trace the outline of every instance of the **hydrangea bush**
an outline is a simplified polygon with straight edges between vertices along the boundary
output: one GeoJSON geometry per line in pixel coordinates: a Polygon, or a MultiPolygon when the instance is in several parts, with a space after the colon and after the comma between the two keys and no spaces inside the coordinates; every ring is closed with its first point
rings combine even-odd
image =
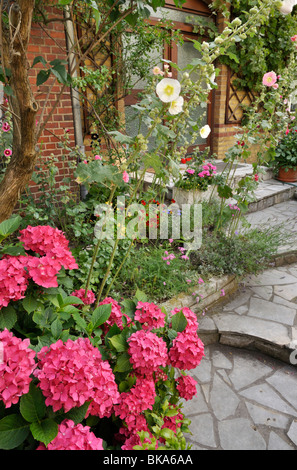
{"type": "Polygon", "coordinates": [[[16,245],[20,254],[15,256],[5,254],[0,261],[1,278],[0,301],[0,342],[2,354],[0,364],[0,449],[54,450],[155,449],[184,449],[188,447],[184,434],[189,432],[189,421],[182,412],[183,400],[191,400],[197,393],[195,379],[188,374],[199,365],[204,355],[204,346],[198,335],[198,323],[195,315],[188,307],[167,312],[148,300],[141,291],[132,299],[124,299],[121,303],[110,297],[103,299],[95,309],[95,293],[84,288],[69,293],[59,285],[59,280],[66,270],[78,269],[63,232],[48,226],[29,227],[19,232],[19,241],[16,245]]]}

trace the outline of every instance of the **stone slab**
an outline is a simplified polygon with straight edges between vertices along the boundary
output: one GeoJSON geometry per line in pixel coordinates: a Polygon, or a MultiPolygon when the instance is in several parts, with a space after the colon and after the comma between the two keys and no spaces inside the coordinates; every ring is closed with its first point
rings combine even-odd
{"type": "Polygon", "coordinates": [[[218,314],[212,317],[220,334],[225,333],[232,333],[250,337],[269,342],[274,343],[279,346],[284,346],[290,343],[291,340],[286,326],[270,321],[255,318],[251,321],[251,317],[244,317],[228,313],[218,314]]]}
{"type": "Polygon", "coordinates": [[[248,316],[255,317],[292,326],[294,322],[296,314],[296,309],[292,309],[283,305],[275,304],[272,302],[257,298],[251,298],[249,307],[248,316]]]}

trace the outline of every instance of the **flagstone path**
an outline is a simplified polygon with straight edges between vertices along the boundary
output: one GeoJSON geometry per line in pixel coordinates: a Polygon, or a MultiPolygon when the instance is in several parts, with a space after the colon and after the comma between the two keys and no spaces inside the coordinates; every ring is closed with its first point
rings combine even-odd
{"type": "Polygon", "coordinates": [[[190,373],[197,381],[197,396],[189,402],[185,402],[184,411],[191,421],[189,442],[194,450],[297,450],[297,263],[296,259],[297,239],[297,200],[290,200],[265,209],[249,214],[248,217],[253,226],[265,226],[284,222],[286,229],[293,234],[292,243],[280,248],[278,261],[276,265],[256,276],[250,276],[244,279],[238,291],[222,303],[214,307],[205,315],[198,318],[200,335],[205,344],[205,356],[197,368],[190,373]],[[284,265],[286,257],[291,256],[291,263],[284,265]]]}

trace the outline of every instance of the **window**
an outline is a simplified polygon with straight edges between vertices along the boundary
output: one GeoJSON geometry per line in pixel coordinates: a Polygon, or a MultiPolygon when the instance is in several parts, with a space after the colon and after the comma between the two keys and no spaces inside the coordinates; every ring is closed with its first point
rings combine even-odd
{"type": "MultiPolygon", "coordinates": [[[[200,39],[197,35],[193,33],[193,28],[187,21],[187,17],[192,15],[205,16],[209,17],[211,13],[207,6],[204,2],[196,0],[188,0],[182,10],[175,7],[173,0],[168,0],[166,3],[166,8],[159,8],[156,12],[152,11],[152,15],[149,21],[152,24],[157,24],[162,19],[170,20],[172,23],[172,30],[179,30],[182,35],[184,40],[184,44],[177,44],[172,40],[170,45],[165,45],[163,51],[163,59],[169,60],[175,63],[180,67],[183,68],[197,56],[198,52],[193,46],[191,39],[200,39]]],[[[138,83],[130,95],[125,100],[126,129],[128,134],[134,136],[141,132],[145,132],[145,125],[142,129],[138,129],[138,120],[133,118],[135,110],[130,106],[137,103],[139,93],[145,85],[144,81],[138,83]]],[[[203,110],[197,106],[196,116],[197,120],[203,111],[203,120],[202,125],[209,124],[211,127],[211,105],[212,91],[209,97],[209,103],[207,109],[203,110]]],[[[188,152],[191,153],[197,146],[202,150],[209,146],[211,135],[207,140],[199,138],[192,147],[189,147],[188,152]]],[[[152,54],[152,68],[160,62],[160,58],[156,54],[152,54]]],[[[179,78],[177,70],[172,70],[173,78],[179,78]]],[[[195,114],[191,117],[195,120],[195,114]]]]}

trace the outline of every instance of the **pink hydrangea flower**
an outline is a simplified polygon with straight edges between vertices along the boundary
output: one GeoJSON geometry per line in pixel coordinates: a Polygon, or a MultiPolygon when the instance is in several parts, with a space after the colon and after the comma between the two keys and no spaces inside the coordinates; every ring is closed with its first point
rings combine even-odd
{"type": "Polygon", "coordinates": [[[79,424],[75,425],[75,423],[71,420],[64,420],[59,426],[58,430],[58,434],[46,448],[44,444],[40,444],[36,450],[82,450],[80,451],[89,450],[103,450],[103,442],[101,438],[96,437],[94,433],[90,431],[90,427],[79,424]]]}
{"type": "MultiPolygon", "coordinates": [[[[72,293],[71,296],[73,296],[77,297],[83,301],[85,305],[90,305],[94,303],[96,299],[96,297],[94,293],[90,290],[87,291],[87,296],[85,296],[85,289],[83,288],[78,290],[77,290],[72,293]]],[[[72,304],[75,305],[80,305],[78,304],[72,304]]]]}
{"type": "Polygon", "coordinates": [[[151,410],[155,402],[156,394],[155,386],[154,382],[150,379],[144,378],[137,378],[136,383],[128,392],[123,392],[120,396],[120,400],[119,404],[115,406],[115,415],[119,417],[124,420],[129,420],[130,415],[139,416],[144,410],[151,410]]]}
{"type": "Polygon", "coordinates": [[[172,416],[166,416],[164,419],[164,423],[162,427],[162,428],[166,428],[170,429],[175,432],[177,431],[177,429],[181,427],[182,421],[184,418],[184,416],[179,407],[178,409],[176,405],[169,405],[169,408],[174,409],[176,409],[177,413],[176,415],[172,416]]]}
{"type": "Polygon", "coordinates": [[[101,417],[105,416],[109,417],[112,411],[113,406],[118,402],[119,395],[112,370],[108,362],[102,360],[101,354],[98,349],[91,344],[88,338],[79,338],[74,341],[69,339],[64,343],[60,340],[50,345],[50,347],[44,346],[38,354],[38,368],[34,373],[39,381],[39,386],[43,394],[46,398],[45,402],[47,406],[52,406],[54,411],[62,409],[66,412],[75,407],[81,406],[88,401],[92,401],[88,411],[92,414],[96,413],[101,417]]]}
{"type": "Polygon", "coordinates": [[[16,337],[5,328],[4,331],[0,332],[0,341],[3,351],[3,357],[0,362],[0,400],[3,401],[6,408],[10,408],[12,404],[16,404],[22,395],[29,393],[29,386],[32,380],[31,376],[36,367],[35,358],[35,352],[29,348],[30,343],[29,339],[22,340],[16,337]]]}
{"type": "Polygon", "coordinates": [[[115,324],[121,329],[123,329],[123,321],[122,317],[124,316],[127,320],[127,324],[131,323],[131,319],[125,314],[122,312],[120,304],[117,301],[110,297],[108,297],[99,303],[99,305],[110,304],[112,305],[111,312],[111,314],[109,318],[104,325],[104,329],[106,333],[108,328],[114,324],[115,324]]]}
{"type": "Polygon", "coordinates": [[[29,275],[37,285],[45,287],[45,288],[58,287],[57,275],[60,271],[61,267],[60,263],[48,256],[44,256],[40,258],[34,257],[30,256],[32,257],[28,257],[27,266],[28,271],[29,275]]]}
{"type": "Polygon", "coordinates": [[[161,366],[166,366],[168,359],[167,346],[164,340],[153,333],[149,331],[139,330],[132,334],[128,340],[129,345],[128,352],[130,355],[130,361],[135,371],[142,376],[150,376],[161,366]]]}
{"type": "Polygon", "coordinates": [[[73,256],[68,247],[69,243],[63,232],[55,228],[48,226],[38,226],[34,227],[28,226],[27,228],[21,231],[19,239],[23,243],[25,250],[30,250],[44,257],[39,259],[41,265],[37,265],[37,261],[30,261],[30,267],[35,270],[34,274],[35,278],[39,280],[44,277],[42,273],[44,272],[43,265],[48,271],[50,277],[47,283],[45,278],[42,280],[43,284],[38,284],[47,287],[57,287],[56,281],[54,279],[62,266],[66,269],[78,269],[78,266],[73,256]],[[39,266],[40,272],[39,274],[36,270],[39,266]]]}
{"type": "Polygon", "coordinates": [[[49,226],[37,226],[35,227],[29,226],[25,229],[20,231],[20,235],[19,240],[23,243],[25,250],[30,250],[41,255],[45,255],[51,253],[53,248],[58,246],[63,248],[68,249],[69,242],[64,235],[63,232],[56,228],[49,226]]]}
{"type": "Polygon", "coordinates": [[[16,301],[23,299],[28,285],[28,275],[25,270],[29,257],[21,256],[17,257],[7,256],[0,260],[0,309],[7,306],[11,300],[16,301]]]}
{"type": "Polygon", "coordinates": [[[204,355],[204,345],[196,333],[188,332],[182,331],[184,332],[178,332],[177,337],[173,340],[173,344],[169,352],[169,359],[172,366],[178,368],[182,370],[188,370],[196,368],[200,363],[204,355]]]}
{"type": "Polygon", "coordinates": [[[192,376],[181,376],[176,379],[176,389],[178,390],[180,397],[185,399],[186,401],[191,400],[196,394],[197,396],[197,391],[196,387],[197,383],[192,376]]]}
{"type": "Polygon", "coordinates": [[[196,333],[198,329],[199,325],[196,314],[187,307],[183,307],[182,309],[176,308],[175,309],[171,311],[171,316],[172,316],[181,311],[184,315],[187,321],[187,325],[184,331],[187,332],[191,332],[196,333]]]}
{"type": "Polygon", "coordinates": [[[165,314],[158,306],[153,303],[147,302],[141,302],[139,301],[136,307],[135,315],[134,320],[140,322],[145,330],[150,330],[154,328],[161,328],[165,326],[165,314]]]}
{"type": "Polygon", "coordinates": [[[264,74],[262,82],[263,82],[263,85],[265,85],[269,87],[271,87],[275,84],[277,80],[277,76],[275,72],[272,71],[264,74]]]}

